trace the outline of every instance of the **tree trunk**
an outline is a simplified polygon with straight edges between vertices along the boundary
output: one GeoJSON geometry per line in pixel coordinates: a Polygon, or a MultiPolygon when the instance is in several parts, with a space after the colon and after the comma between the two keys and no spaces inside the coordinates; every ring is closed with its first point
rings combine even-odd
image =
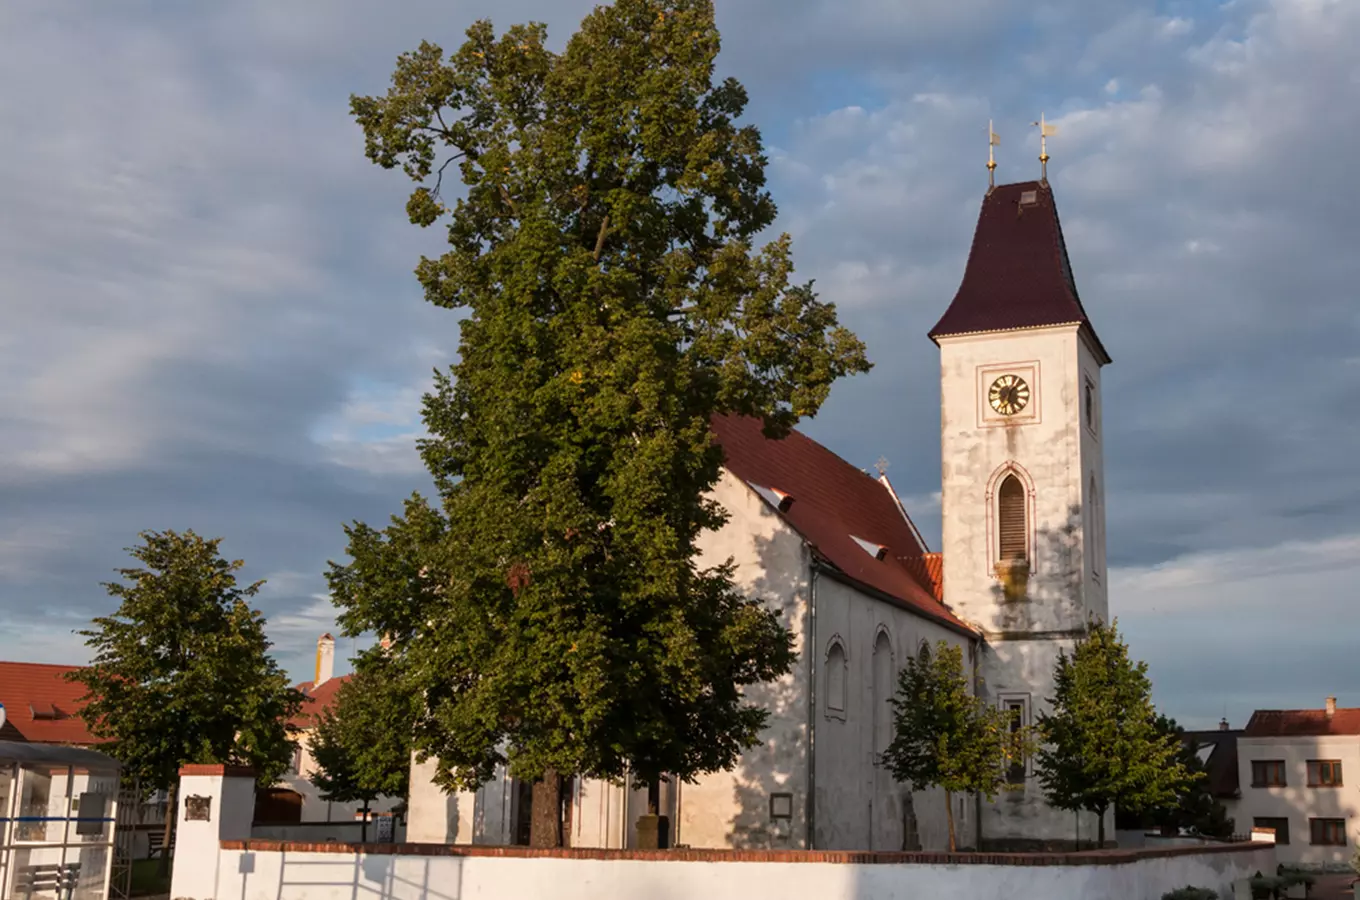
{"type": "Polygon", "coordinates": [[[361,843],[366,845],[369,818],[370,800],[365,800],[362,812],[363,818],[361,824],[361,843]]]}
{"type": "Polygon", "coordinates": [[[547,770],[543,777],[535,782],[532,789],[530,846],[534,848],[555,848],[563,846],[562,835],[562,787],[563,779],[554,770],[547,770]]]}
{"type": "Polygon", "coordinates": [[[162,851],[158,863],[158,877],[164,879],[169,873],[169,864],[171,852],[173,830],[177,809],[176,804],[177,782],[172,782],[168,789],[167,800],[167,806],[164,823],[162,851]]]}
{"type": "Polygon", "coordinates": [[[1104,815],[1107,807],[1102,807],[1096,810],[1098,817],[1098,838],[1097,849],[1104,849],[1105,841],[1105,828],[1104,815]]]}
{"type": "Polygon", "coordinates": [[[952,792],[946,789],[945,794],[948,829],[948,849],[950,853],[955,852],[956,846],[955,824],[952,803],[952,792]]]}

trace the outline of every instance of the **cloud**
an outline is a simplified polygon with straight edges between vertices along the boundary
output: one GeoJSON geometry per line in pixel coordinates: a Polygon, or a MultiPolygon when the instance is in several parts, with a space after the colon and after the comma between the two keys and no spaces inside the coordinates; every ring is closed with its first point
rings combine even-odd
{"type": "MultiPolygon", "coordinates": [[[[1216,719],[1222,702],[1316,705],[1337,683],[1331,669],[1280,671],[1242,659],[1342,660],[1322,605],[1307,628],[1268,596],[1344,596],[1346,536],[1360,533],[1360,482],[1348,457],[1360,440],[1353,399],[1360,391],[1354,288],[1359,279],[1345,149],[1357,143],[1360,7],[1340,0],[1243,0],[1227,5],[1088,2],[733,0],[717,4],[726,47],[719,68],[744,79],[771,150],[771,182],[800,267],[868,344],[875,371],[839,385],[809,433],[865,469],[880,455],[931,546],[939,547],[938,351],[924,337],[957,288],[985,185],[985,123],[996,121],[1001,181],[1036,177],[1038,113],[1059,124],[1051,170],[1082,298],[1115,360],[1104,379],[1110,559],[1119,572],[1111,602],[1173,714],[1216,719]],[[1224,612],[1227,596],[1252,597],[1249,616],[1224,612]]],[[[17,88],[0,101],[0,304],[7,325],[1,334],[0,606],[12,627],[0,656],[66,661],[82,654],[70,630],[110,607],[102,588],[142,528],[190,528],[226,538],[224,550],[271,583],[260,596],[281,660],[308,678],[316,632],[335,629],[322,572],[344,553],[343,521],[382,522],[411,490],[430,490],[414,451],[420,394],[457,348],[457,315],[425,305],[410,269],[442,239],[405,222],[403,178],[369,165],[347,110],[349,94],[384,91],[394,58],[426,37],[453,48],[474,17],[491,14],[499,26],[542,17],[559,46],[593,1],[325,2],[166,6],[143,1],[76,10],[25,0],[0,8],[0,77],[17,88]]]]}

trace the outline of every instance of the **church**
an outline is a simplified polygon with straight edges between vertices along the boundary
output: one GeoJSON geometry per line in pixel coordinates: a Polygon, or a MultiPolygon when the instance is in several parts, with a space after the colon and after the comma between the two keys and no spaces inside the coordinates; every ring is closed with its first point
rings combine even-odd
{"type": "MultiPolygon", "coordinates": [[[[793,634],[799,662],[785,677],[747,692],[771,713],[762,743],[748,751],[733,770],[662,786],[659,811],[670,821],[672,845],[699,848],[870,850],[945,850],[949,844],[943,791],[912,792],[879,763],[892,735],[890,698],[905,659],[942,640],[960,647],[978,693],[1026,725],[1047,707],[1056,659],[1084,636],[1090,617],[1108,620],[1103,495],[1101,369],[1111,361],[1078,297],[1051,187],[1046,180],[991,187],[984,197],[961,287],[929,335],[940,352],[943,545],[939,553],[928,549],[885,475],[871,476],[800,433],[772,442],[752,419],[720,418],[712,424],[727,460],[713,496],[730,512],[727,524],[701,541],[704,562],[735,561],[737,586],[775,608],[793,634]]],[[[413,765],[407,839],[416,842],[502,845],[528,842],[530,790],[501,772],[476,792],[445,794],[431,782],[434,761],[413,765]]],[[[1054,810],[1046,803],[1031,760],[1010,766],[1011,789],[990,802],[970,795],[953,797],[958,846],[992,850],[1057,849],[1096,838],[1095,816],[1054,810]]],[[[630,785],[573,779],[567,813],[567,844],[584,848],[638,847],[637,819],[647,812],[647,794],[630,785]]]]}

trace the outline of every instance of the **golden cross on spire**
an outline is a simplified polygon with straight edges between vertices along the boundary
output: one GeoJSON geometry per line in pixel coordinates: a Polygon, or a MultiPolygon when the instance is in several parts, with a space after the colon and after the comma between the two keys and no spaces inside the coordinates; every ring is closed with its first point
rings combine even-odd
{"type": "Polygon", "coordinates": [[[884,477],[889,467],[889,463],[885,456],[880,456],[875,465],[880,477],[884,477]]]}
{"type": "Polygon", "coordinates": [[[1041,112],[1041,119],[1036,122],[1032,122],[1031,127],[1036,126],[1040,128],[1041,144],[1041,154],[1039,158],[1041,162],[1042,170],[1042,180],[1047,182],[1047,163],[1050,158],[1046,150],[1046,138],[1057,134],[1058,130],[1057,126],[1047,124],[1041,112]]]}
{"type": "Polygon", "coordinates": [[[989,160],[987,166],[989,173],[989,187],[995,188],[994,173],[997,165],[994,158],[994,148],[1000,144],[1000,139],[998,134],[994,130],[992,120],[989,120],[989,160]]]}

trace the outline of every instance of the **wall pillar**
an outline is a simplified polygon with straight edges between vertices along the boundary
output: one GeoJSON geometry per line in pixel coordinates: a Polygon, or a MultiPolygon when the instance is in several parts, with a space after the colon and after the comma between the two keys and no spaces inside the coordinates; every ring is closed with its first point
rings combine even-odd
{"type": "Polygon", "coordinates": [[[176,800],[176,831],[171,889],[170,896],[179,900],[213,900],[216,896],[221,840],[250,840],[255,800],[255,775],[251,768],[217,764],[182,766],[176,800]]]}

